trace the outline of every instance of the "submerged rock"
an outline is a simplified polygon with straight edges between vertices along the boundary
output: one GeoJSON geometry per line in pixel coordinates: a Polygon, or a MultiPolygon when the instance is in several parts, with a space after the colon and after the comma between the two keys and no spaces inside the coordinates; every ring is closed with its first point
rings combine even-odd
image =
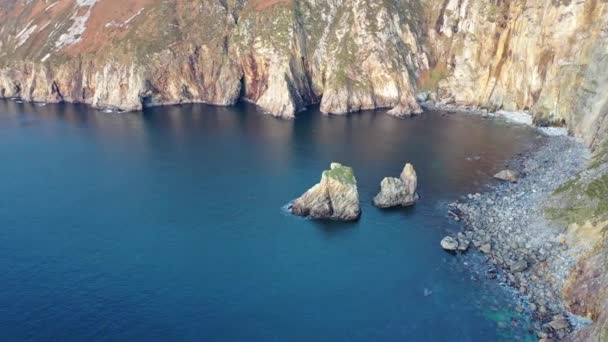
{"type": "Polygon", "coordinates": [[[500,172],[494,175],[494,178],[505,181],[513,182],[517,182],[520,176],[519,172],[512,170],[507,169],[507,170],[500,171],[500,172]]]}
{"type": "Polygon", "coordinates": [[[293,201],[290,210],[294,215],[303,216],[307,216],[318,219],[332,219],[350,221],[358,219],[360,215],[360,210],[356,179],[353,172],[352,168],[336,163],[332,163],[330,169],[323,172],[320,182],[312,187],[300,197],[293,201]]]}
{"type": "Polygon", "coordinates": [[[384,178],[381,183],[381,191],[374,197],[373,202],[376,207],[386,208],[398,206],[411,206],[420,198],[416,191],[417,185],[417,175],[412,165],[409,163],[404,166],[404,168],[399,178],[389,177],[384,178]]]}

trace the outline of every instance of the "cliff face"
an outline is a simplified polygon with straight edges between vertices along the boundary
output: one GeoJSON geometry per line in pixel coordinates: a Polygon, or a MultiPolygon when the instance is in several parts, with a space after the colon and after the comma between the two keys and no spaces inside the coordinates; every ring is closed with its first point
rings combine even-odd
{"type": "Polygon", "coordinates": [[[569,338],[574,341],[608,341],[608,274],[606,270],[608,261],[608,142],[604,142],[596,151],[588,168],[582,171],[569,181],[559,187],[552,197],[552,204],[547,209],[547,216],[551,219],[561,222],[567,227],[564,232],[564,242],[568,245],[570,252],[578,261],[575,267],[570,271],[567,283],[563,294],[568,309],[573,313],[591,318],[594,322],[591,326],[574,333],[569,338]]]}
{"type": "Polygon", "coordinates": [[[179,1],[174,3],[152,0],[132,0],[122,1],[110,0],[42,1],[4,0],[0,5],[0,19],[3,23],[0,33],[0,92],[4,97],[18,96],[27,100],[52,102],[63,101],[87,103],[97,107],[109,107],[127,110],[141,109],[142,105],[165,104],[185,102],[204,102],[227,105],[238,99],[240,88],[241,68],[234,60],[227,41],[235,24],[232,14],[239,4],[222,4],[213,0],[200,2],[179,1]]]}
{"type": "Polygon", "coordinates": [[[573,134],[584,138],[588,144],[595,145],[605,136],[608,125],[605,119],[608,108],[606,93],[608,85],[608,7],[605,1],[595,0],[584,1],[544,0],[521,1],[515,0],[481,1],[463,0],[446,0],[442,3],[436,3],[428,18],[432,52],[434,77],[441,80],[437,82],[439,97],[449,102],[477,105],[491,109],[502,108],[509,110],[528,110],[533,113],[537,124],[566,124],[573,134]]]}
{"type": "Polygon", "coordinates": [[[364,109],[395,108],[390,112],[397,115],[420,111],[414,95],[421,91],[433,92],[441,102],[481,106],[489,109],[530,110],[538,123],[566,124],[575,135],[595,146],[606,134],[608,123],[604,119],[608,106],[604,95],[608,87],[608,7],[604,1],[444,0],[201,0],[197,1],[127,0],[0,0],[0,96],[47,102],[67,101],[126,110],[137,110],[144,106],[190,102],[229,105],[243,97],[277,116],[292,117],[307,105],[320,102],[322,112],[341,114],[364,109]]]}
{"type": "Polygon", "coordinates": [[[197,1],[127,0],[0,0],[0,95],[34,101],[68,101],[133,111],[149,105],[195,102],[228,105],[244,97],[276,116],[292,117],[307,105],[320,102],[322,112],[338,114],[364,109],[393,108],[392,114],[407,114],[421,110],[414,98],[415,92],[430,91],[442,102],[479,106],[491,109],[530,110],[538,123],[566,124],[574,134],[595,146],[606,134],[608,123],[604,120],[608,105],[604,95],[608,87],[608,7],[604,1],[442,0],[326,0],[201,0],[197,1]]]}
{"type": "Polygon", "coordinates": [[[413,72],[427,66],[427,57],[419,48],[420,37],[409,25],[420,24],[414,15],[421,10],[399,1],[361,0],[350,1],[232,0],[173,1],[149,0],[65,0],[49,1],[3,0],[0,4],[0,19],[4,23],[0,32],[0,94],[4,97],[20,97],[26,100],[52,102],[63,101],[87,103],[97,107],[110,107],[125,110],[136,110],[148,105],[200,102],[222,105],[232,104],[242,96],[276,116],[291,117],[307,105],[321,101],[323,112],[340,114],[356,110],[398,106],[394,113],[404,114],[420,109],[414,99],[413,72]]]}

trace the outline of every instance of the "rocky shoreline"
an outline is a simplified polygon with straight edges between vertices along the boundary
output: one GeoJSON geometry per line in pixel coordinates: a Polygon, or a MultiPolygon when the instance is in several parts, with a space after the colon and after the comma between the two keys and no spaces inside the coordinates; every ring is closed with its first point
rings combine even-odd
{"type": "Polygon", "coordinates": [[[562,339],[585,320],[569,313],[565,307],[562,293],[570,271],[577,261],[569,252],[564,235],[566,227],[545,219],[545,208],[550,196],[558,187],[584,168],[589,156],[588,149],[582,144],[569,137],[560,136],[543,138],[526,152],[520,154],[504,166],[517,171],[522,175],[516,183],[502,182],[487,193],[469,194],[463,199],[449,205],[449,216],[463,223],[462,231],[449,242],[473,247],[486,256],[487,268],[486,277],[497,279],[519,291],[523,304],[516,310],[529,312],[534,324],[534,332],[539,339],[562,339]]]}

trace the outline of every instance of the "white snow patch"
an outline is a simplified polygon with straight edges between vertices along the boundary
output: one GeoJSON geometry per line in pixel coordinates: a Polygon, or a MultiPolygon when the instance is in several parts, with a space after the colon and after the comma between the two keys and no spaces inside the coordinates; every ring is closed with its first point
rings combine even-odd
{"type": "Polygon", "coordinates": [[[80,16],[77,15],[79,11],[77,8],[71,18],[72,22],[73,20],[72,26],[68,29],[66,33],[62,34],[59,38],[55,43],[55,47],[58,49],[64,48],[63,47],[72,45],[80,41],[82,35],[86,29],[86,24],[91,14],[93,6],[99,0],[77,0],[76,3],[78,7],[89,7],[87,11],[84,15],[80,16]]]}
{"type": "Polygon", "coordinates": [[[107,28],[112,27],[120,27],[120,28],[128,26],[128,25],[132,20],[143,12],[144,8],[141,8],[139,11],[122,23],[117,22],[113,20],[105,24],[106,29],[107,28]]]}
{"type": "Polygon", "coordinates": [[[45,62],[51,55],[52,54],[48,53],[41,59],[41,62],[45,62]]]}
{"type": "Polygon", "coordinates": [[[129,18],[124,22],[124,25],[128,25],[132,20],[143,12],[144,8],[141,8],[139,11],[129,18]]]}
{"type": "Polygon", "coordinates": [[[80,7],[92,6],[99,0],[76,0],[76,4],[80,7]]]}
{"type": "Polygon", "coordinates": [[[47,11],[59,3],[60,2],[57,2],[53,3],[45,8],[44,10],[45,12],[47,11]]]}
{"type": "Polygon", "coordinates": [[[518,112],[504,111],[502,110],[495,113],[498,117],[501,117],[511,122],[516,123],[528,125],[533,125],[533,120],[532,116],[528,113],[524,112],[518,112]]]}
{"type": "Polygon", "coordinates": [[[21,46],[26,42],[37,27],[37,25],[30,26],[32,22],[31,20],[15,37],[18,41],[16,48],[20,47],[21,46]]]}

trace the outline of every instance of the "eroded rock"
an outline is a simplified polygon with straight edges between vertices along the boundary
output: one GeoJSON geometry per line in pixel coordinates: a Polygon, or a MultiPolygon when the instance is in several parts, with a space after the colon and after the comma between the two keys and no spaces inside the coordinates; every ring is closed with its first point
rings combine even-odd
{"type": "Polygon", "coordinates": [[[401,173],[400,178],[388,177],[384,178],[381,183],[381,191],[373,198],[373,204],[378,207],[385,208],[400,206],[411,206],[420,198],[416,191],[417,185],[417,176],[412,164],[407,163],[401,173]]]}
{"type": "Polygon", "coordinates": [[[294,200],[290,208],[291,212],[295,215],[302,216],[306,216],[317,219],[333,219],[347,221],[357,220],[360,215],[360,209],[356,178],[351,167],[345,166],[338,163],[332,163],[330,169],[323,172],[320,182],[312,187],[300,197],[294,200]]]}

